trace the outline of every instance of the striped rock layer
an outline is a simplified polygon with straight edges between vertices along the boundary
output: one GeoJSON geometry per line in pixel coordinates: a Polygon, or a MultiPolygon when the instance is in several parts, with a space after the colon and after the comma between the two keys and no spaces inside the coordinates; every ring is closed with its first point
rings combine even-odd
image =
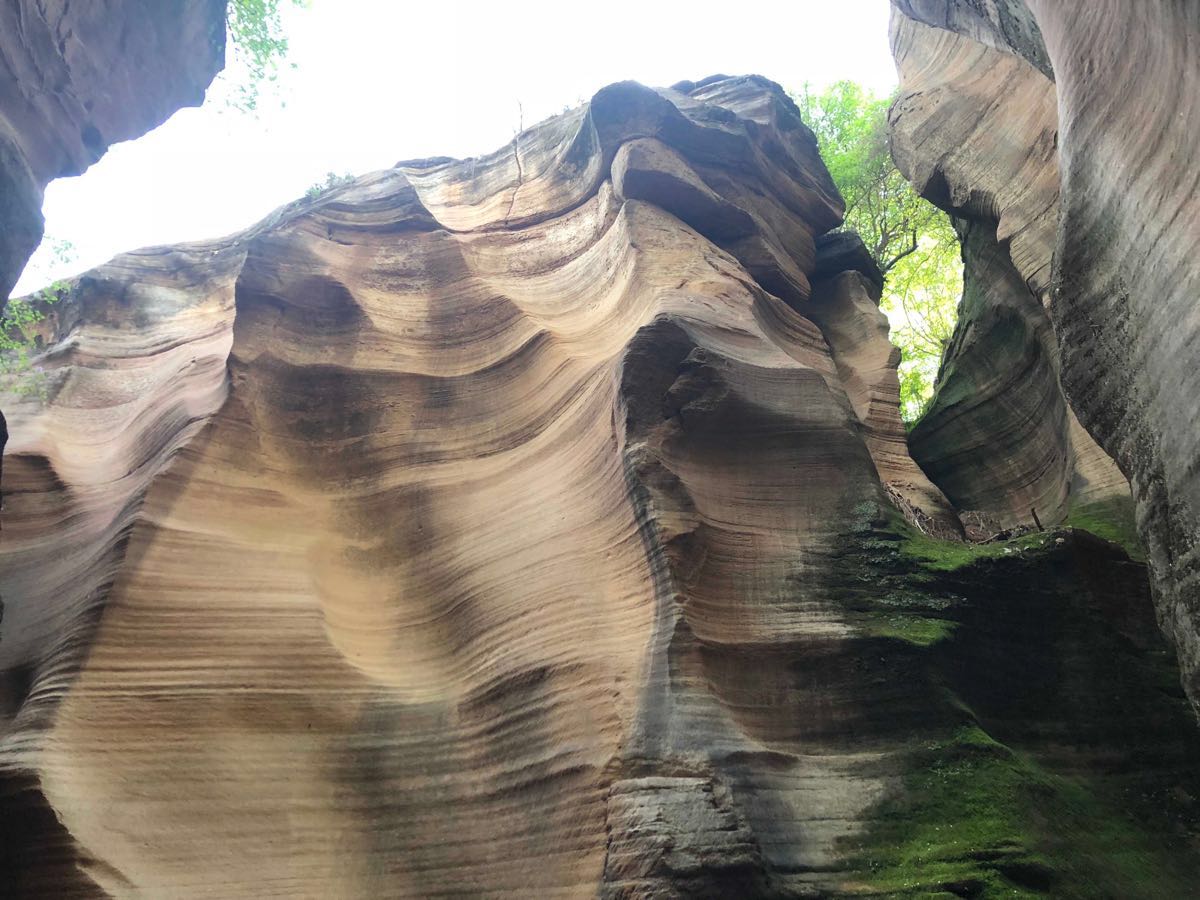
{"type": "MultiPolygon", "coordinates": [[[[130,253],[83,277],[49,320],[46,399],[13,400],[2,550],[4,757],[15,771],[31,772],[88,878],[112,896],[320,896],[477,890],[564,891],[762,873],[772,853],[793,868],[812,868],[880,787],[854,770],[860,761],[805,748],[754,699],[786,673],[784,647],[837,644],[856,629],[822,601],[821,577],[855,506],[883,502],[882,472],[952,530],[955,515],[903,451],[892,350],[870,286],[852,271],[818,283],[824,306],[850,298],[840,317],[879,357],[859,371],[801,311],[814,297],[815,236],[840,223],[841,202],[792,103],[771,83],[749,77],[655,91],[629,83],[605,88],[586,106],[536,126],[485,159],[410,161],[288,208],[231,240],[130,253]],[[734,802],[732,765],[746,789],[763,801],[734,802]]],[[[23,784],[30,817],[42,802],[23,784]]]]}
{"type": "Polygon", "coordinates": [[[409,161],[283,208],[252,229],[221,241],[132,252],[80,278],[45,322],[47,378],[37,391],[13,400],[0,563],[0,871],[18,895],[63,897],[792,896],[869,891],[903,867],[895,854],[931,813],[910,809],[896,838],[896,803],[933,796],[918,781],[926,769],[977,778],[976,763],[1021,775],[995,802],[1037,797],[1029,834],[1008,831],[924,866],[920,877],[941,891],[980,878],[1019,886],[1067,877],[1073,863],[1116,885],[1114,845],[1094,842],[1047,863],[1040,842],[1090,834],[1073,786],[1086,774],[1105,798],[1167,796],[1137,814],[1151,824],[1121,844],[1158,865],[1166,894],[1194,883],[1196,858],[1178,827],[1196,735],[1180,726],[1183,702],[1158,690],[1170,665],[1148,615],[1143,569],[1106,544],[1068,533],[1038,550],[948,575],[898,551],[904,542],[960,532],[956,513],[907,455],[877,276],[852,238],[824,236],[841,221],[841,202],[792,103],[765,79],[720,77],[663,90],[617,83],[483,159],[409,161]],[[1071,775],[1037,775],[999,740],[1071,775]]]}
{"type": "Polygon", "coordinates": [[[1021,524],[1062,522],[1077,507],[1128,501],[1128,485],[1120,470],[1082,427],[1061,383],[1059,350],[1047,308],[1059,202],[1056,95],[1036,23],[1020,3],[969,4],[936,0],[897,0],[892,17],[892,42],[901,81],[900,94],[890,113],[891,146],[898,166],[924,196],[949,211],[963,242],[964,292],[957,330],[943,360],[935,399],[910,436],[913,455],[960,509],[978,511],[996,529],[1021,524]]]}

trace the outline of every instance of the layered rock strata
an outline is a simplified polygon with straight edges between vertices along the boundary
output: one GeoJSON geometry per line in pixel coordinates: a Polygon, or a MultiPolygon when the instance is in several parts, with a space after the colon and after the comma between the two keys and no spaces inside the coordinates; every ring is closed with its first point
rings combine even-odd
{"type": "Polygon", "coordinates": [[[1138,518],[1160,599],[1160,618],[1179,648],[1192,700],[1200,702],[1200,313],[1200,269],[1193,249],[1200,232],[1200,149],[1200,7],[1156,0],[1139,5],[1031,2],[1053,63],[1058,91],[1062,197],[1055,254],[1053,316],[1063,350],[1063,378],[1081,420],[1130,477],[1138,518]]]}
{"type": "Polygon", "coordinates": [[[984,538],[1017,524],[1062,523],[1072,512],[1128,502],[1128,485],[1118,469],[1080,426],[1067,400],[1060,381],[1057,348],[1049,315],[1022,279],[995,236],[995,226],[987,220],[959,219],[957,225],[963,249],[964,293],[958,310],[960,321],[943,358],[934,397],[927,412],[912,429],[908,442],[913,456],[960,510],[973,511],[982,525],[975,536],[984,538]]]}
{"type": "Polygon", "coordinates": [[[941,490],[914,464],[909,454],[905,428],[899,413],[899,384],[897,372],[901,352],[888,340],[888,320],[879,307],[884,278],[859,237],[852,233],[834,232],[818,238],[816,268],[812,275],[814,290],[810,301],[802,308],[806,316],[820,328],[827,342],[843,389],[864,431],[863,437],[890,499],[922,533],[953,539],[963,538],[962,524],[941,490]]]}
{"type": "MultiPolygon", "coordinates": [[[[1046,309],[1055,333],[1056,372],[1066,393],[1069,446],[1090,490],[1079,502],[1105,505],[1106,486],[1118,484],[1073,415],[1117,463],[1131,485],[1138,527],[1154,572],[1161,621],[1183,654],[1185,681],[1193,698],[1200,696],[1200,513],[1200,407],[1200,324],[1194,312],[1200,274],[1189,249],[1200,227],[1195,137],[1200,131],[1200,10],[1165,0],[1136,5],[994,0],[984,3],[896,1],[891,35],[903,86],[892,116],[893,149],[898,163],[925,195],[964,218],[995,225],[998,248],[1046,309]]],[[[958,481],[972,482],[972,471],[993,472],[999,464],[969,451],[954,458],[963,440],[981,446],[1016,430],[1010,402],[975,396],[974,407],[998,414],[955,414],[954,400],[979,383],[956,375],[954,370],[987,368],[968,336],[976,321],[966,316],[954,352],[971,359],[947,366],[947,374],[963,382],[917,435],[913,450],[928,472],[958,467],[958,481]]],[[[1057,415],[1028,418],[1019,439],[1029,447],[1024,466],[1047,454],[1040,433],[1057,428],[1057,415]]],[[[1044,377],[992,380],[1034,397],[1046,394],[1044,377]]],[[[1010,354],[1030,359],[1033,342],[1000,335],[1010,354]]],[[[994,313],[1012,303],[985,303],[994,313]]],[[[984,352],[998,341],[976,340],[984,352]]]]}
{"type": "MultiPolygon", "coordinates": [[[[224,63],[226,0],[180,0],[168,3],[150,3],[137,0],[91,0],[73,4],[68,0],[14,0],[0,8],[0,311],[43,234],[42,197],[46,185],[55,178],[79,175],[102,156],[111,144],[138,137],[160,124],[181,107],[201,104],[206,89],[224,63]]],[[[0,454],[9,436],[5,414],[0,409],[0,454]]]]}
{"type": "Polygon", "coordinates": [[[878,278],[852,237],[828,238],[842,204],[794,107],[778,87],[760,78],[716,78],[657,91],[623,82],[481,159],[410,161],[281,209],[258,226],[224,241],[133,252],[80,278],[46,321],[48,384],[13,408],[0,571],[3,821],[17,823],[5,874],[29,896],[313,897],[472,894],[639,897],[848,895],[913,879],[932,890],[1063,882],[1078,866],[1126,884],[1115,838],[1084,841],[1089,815],[1110,815],[1123,791],[1160,791],[1170,803],[1132,806],[1121,840],[1161,869],[1151,888],[1172,891],[1195,873],[1185,759],[1195,743],[1182,699],[1159,692],[1172,663],[1146,626],[1144,569],[1110,546],[1074,533],[984,550],[936,537],[959,530],[953,509],[905,454],[878,278]],[[996,797],[936,814],[972,830],[982,808],[1000,827],[914,864],[888,825],[938,777],[973,785],[982,765],[1008,774],[996,797]],[[1010,705],[1022,667],[1044,658],[1047,673],[1019,717],[1010,705]],[[1004,666],[976,664],[995,632],[1005,633],[1004,666]],[[1054,730],[1059,702],[1072,703],[1087,727],[1054,730]],[[1066,839],[1038,825],[1037,797],[1066,827],[1066,839]],[[1117,727],[1127,703],[1140,710],[1136,727],[1117,727]]]}

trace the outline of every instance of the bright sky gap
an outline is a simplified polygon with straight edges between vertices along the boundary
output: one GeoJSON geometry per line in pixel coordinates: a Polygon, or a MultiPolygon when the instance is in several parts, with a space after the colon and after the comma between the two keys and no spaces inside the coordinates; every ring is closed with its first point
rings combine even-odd
{"type": "Polygon", "coordinates": [[[895,88],[896,76],[887,41],[888,0],[842,0],[838,5],[805,0],[784,4],[743,0],[734,16],[720,4],[610,0],[601,11],[596,5],[530,2],[518,5],[466,2],[411,4],[385,0],[313,0],[310,9],[287,8],[283,14],[294,68],[283,71],[277,97],[265,95],[255,116],[227,108],[228,75],[215,82],[203,107],[181,110],[160,128],[133,142],[117,145],[82,177],[55,180],[45,192],[46,235],[74,244],[74,260],[57,269],[45,248],[34,255],[14,293],[14,297],[138,247],[217,237],[249,225],[333,172],[363,174],[411,157],[484,155],[510,141],[522,115],[526,126],[582,102],[607,83],[630,79],[657,86],[719,73],[760,73],[793,90],[849,78],[883,95],[895,88]]]}

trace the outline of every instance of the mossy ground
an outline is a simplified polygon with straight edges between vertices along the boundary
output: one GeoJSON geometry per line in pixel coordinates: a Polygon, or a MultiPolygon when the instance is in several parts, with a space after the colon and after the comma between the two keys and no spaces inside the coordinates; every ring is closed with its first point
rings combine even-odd
{"type": "Polygon", "coordinates": [[[1007,541],[979,544],[937,539],[918,532],[905,522],[896,527],[901,537],[900,550],[920,561],[926,568],[937,571],[954,571],[982,559],[1000,558],[1029,550],[1043,550],[1055,537],[1054,532],[1037,532],[1024,535],[1007,541]]]}
{"type": "Polygon", "coordinates": [[[1041,786],[1042,775],[974,726],[964,726],[945,739],[913,751],[902,794],[881,804],[864,850],[852,861],[873,893],[898,896],[975,896],[986,892],[995,896],[1029,896],[1021,883],[1036,880],[1042,886],[1053,883],[1053,874],[1028,836],[1023,807],[1025,795],[1041,786]]]}
{"type": "Polygon", "coordinates": [[[1135,561],[1145,562],[1144,548],[1136,531],[1131,500],[1124,498],[1115,498],[1073,508],[1065,521],[1055,529],[1031,533],[1005,541],[977,544],[937,539],[920,533],[899,517],[889,515],[888,527],[901,539],[901,551],[923,562],[924,567],[938,571],[953,571],[982,559],[1003,557],[1030,550],[1044,549],[1057,531],[1068,529],[1083,530],[1119,546],[1135,561]]]}
{"type": "Polygon", "coordinates": [[[956,624],[947,620],[916,615],[895,614],[874,617],[867,627],[867,633],[874,637],[893,638],[923,647],[932,645],[948,637],[952,634],[956,624]]]}
{"type": "Polygon", "coordinates": [[[918,646],[930,646],[950,636],[957,624],[944,613],[962,599],[937,587],[938,577],[986,558],[1002,558],[1028,551],[1045,549],[1056,537],[1048,531],[992,544],[974,544],[934,538],[917,531],[891,508],[865,503],[854,508],[855,517],[842,559],[842,570],[847,576],[839,595],[861,614],[860,624],[866,634],[875,637],[896,639],[918,646]]]}
{"type": "Polygon", "coordinates": [[[1187,865],[1177,865],[1161,837],[1118,796],[1111,796],[1092,780],[1055,774],[1028,756],[997,742],[975,724],[914,751],[903,792],[880,805],[866,844],[853,862],[870,894],[900,897],[1014,897],[1141,898],[1193,896],[1194,885],[1187,865]]]}
{"type": "Polygon", "coordinates": [[[888,508],[866,501],[856,506],[850,532],[840,544],[840,556],[834,568],[839,577],[830,586],[831,593],[838,598],[849,619],[856,622],[866,636],[899,641],[919,647],[929,646],[943,640],[953,631],[955,624],[943,614],[958,598],[941,594],[932,587],[933,576],[925,570],[904,544],[910,534],[917,535],[900,516],[888,508]]]}

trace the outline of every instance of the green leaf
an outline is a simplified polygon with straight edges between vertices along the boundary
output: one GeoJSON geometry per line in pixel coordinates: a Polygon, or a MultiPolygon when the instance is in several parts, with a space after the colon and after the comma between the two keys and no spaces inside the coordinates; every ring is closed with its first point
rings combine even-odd
{"type": "Polygon", "coordinates": [[[846,203],[845,227],[858,233],[886,277],[880,306],[893,322],[892,341],[903,353],[899,371],[902,417],[910,426],[923,414],[933,396],[941,359],[954,331],[963,286],[960,244],[947,215],[919,196],[895,166],[887,143],[887,112],[893,98],[880,98],[854,82],[840,81],[817,93],[808,83],[795,98],[806,124],[815,132],[823,160],[846,203]]]}

